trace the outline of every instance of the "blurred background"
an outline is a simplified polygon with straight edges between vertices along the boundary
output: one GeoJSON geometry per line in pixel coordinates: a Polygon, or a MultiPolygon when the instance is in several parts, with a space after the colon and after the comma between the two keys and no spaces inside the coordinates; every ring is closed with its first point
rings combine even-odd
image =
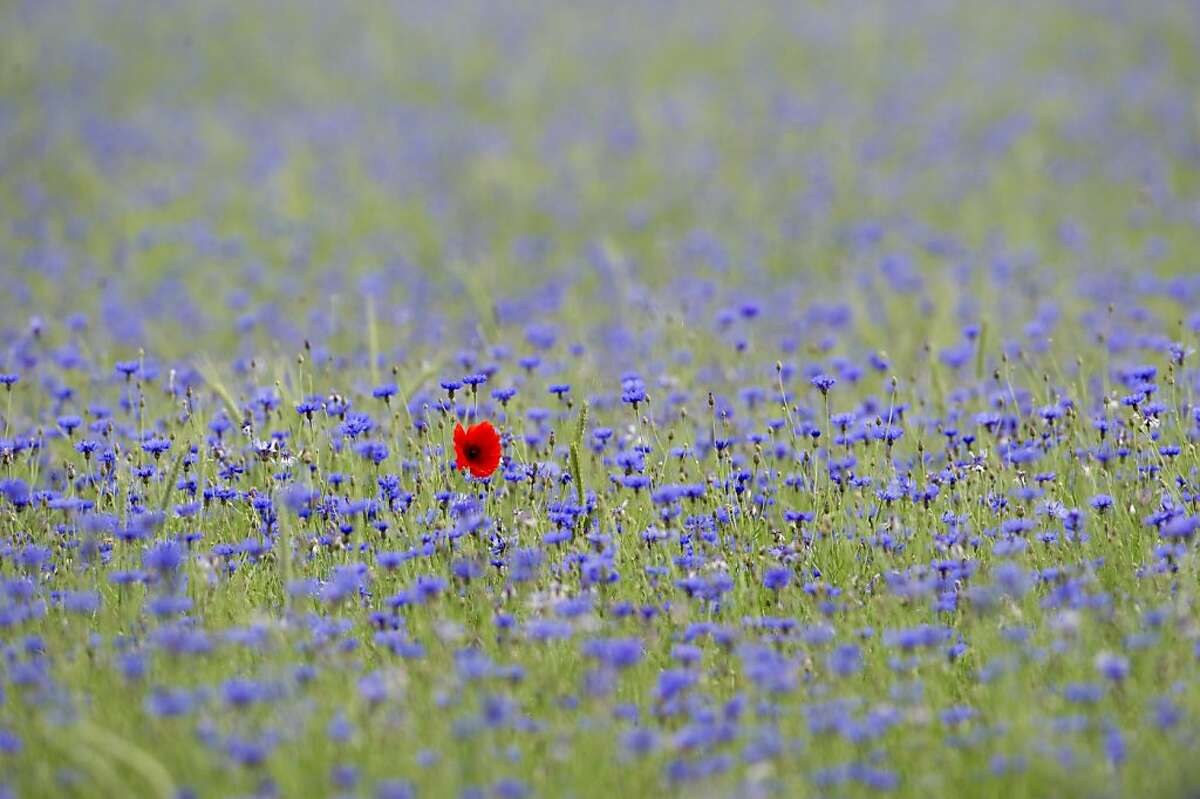
{"type": "Polygon", "coordinates": [[[710,324],[722,303],[753,300],[782,325],[801,323],[800,306],[876,320],[872,305],[903,294],[930,324],[950,330],[986,310],[1029,316],[1047,290],[1120,294],[1172,279],[1191,292],[1200,235],[1200,3],[1168,0],[986,3],[917,2],[437,2],[15,0],[0,7],[0,333],[10,363],[32,326],[76,336],[83,346],[127,356],[144,346],[170,358],[198,353],[296,352],[305,337],[350,351],[361,346],[364,313],[379,319],[388,351],[470,345],[504,324],[568,317],[614,347],[631,345],[630,319],[675,314],[687,324],[710,324]]]}

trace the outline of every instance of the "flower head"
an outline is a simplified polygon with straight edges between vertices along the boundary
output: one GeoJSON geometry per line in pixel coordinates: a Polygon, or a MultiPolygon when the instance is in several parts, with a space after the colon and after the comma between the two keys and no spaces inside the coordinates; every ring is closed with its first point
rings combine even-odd
{"type": "Polygon", "coordinates": [[[456,468],[461,469],[469,469],[473,477],[486,478],[495,471],[499,463],[502,452],[500,437],[490,422],[486,420],[480,423],[464,429],[461,423],[456,425],[454,433],[454,441],[456,457],[456,468]]]}

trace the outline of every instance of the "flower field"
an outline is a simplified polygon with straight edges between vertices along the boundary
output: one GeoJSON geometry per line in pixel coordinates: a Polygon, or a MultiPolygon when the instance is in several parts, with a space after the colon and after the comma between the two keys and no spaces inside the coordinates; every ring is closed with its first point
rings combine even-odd
{"type": "Polygon", "coordinates": [[[0,6],[0,797],[863,797],[1186,797],[1200,793],[1200,6],[1184,2],[675,2],[386,3],[18,0],[0,6]]]}

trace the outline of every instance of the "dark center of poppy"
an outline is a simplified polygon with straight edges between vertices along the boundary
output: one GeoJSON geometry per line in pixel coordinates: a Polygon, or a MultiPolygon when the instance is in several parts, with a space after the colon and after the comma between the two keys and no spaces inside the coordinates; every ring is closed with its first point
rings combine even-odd
{"type": "Polygon", "coordinates": [[[467,458],[473,460],[478,458],[480,454],[480,449],[478,445],[466,445],[465,451],[467,458]]]}

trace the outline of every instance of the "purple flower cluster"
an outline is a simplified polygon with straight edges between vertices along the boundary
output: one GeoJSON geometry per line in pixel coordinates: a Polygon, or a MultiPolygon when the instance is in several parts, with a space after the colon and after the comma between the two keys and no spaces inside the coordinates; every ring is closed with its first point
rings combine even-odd
{"type": "Polygon", "coordinates": [[[1200,279],[1192,262],[1200,236],[1192,74],[1200,60],[1184,40],[1190,12],[1167,0],[1131,10],[1032,4],[1014,13],[927,0],[896,9],[752,4],[737,14],[715,3],[502,11],[487,4],[336,13],[312,0],[273,10],[202,3],[184,14],[125,0],[69,13],[27,1],[0,15],[0,47],[19,66],[0,75],[0,422],[0,795],[559,796],[608,793],[777,795],[1182,794],[1196,785],[1200,490],[1200,279]],[[483,477],[457,469],[453,430],[488,420],[500,432],[503,460],[483,477]]]}

